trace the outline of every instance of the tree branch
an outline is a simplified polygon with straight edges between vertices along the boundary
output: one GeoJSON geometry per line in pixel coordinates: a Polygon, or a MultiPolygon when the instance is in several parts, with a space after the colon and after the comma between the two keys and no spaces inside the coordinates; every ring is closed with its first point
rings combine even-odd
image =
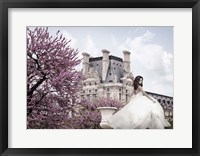
{"type": "Polygon", "coordinates": [[[31,87],[31,89],[27,91],[27,96],[31,96],[35,90],[36,90],[38,86],[42,84],[46,79],[46,76],[42,76],[44,77],[38,81],[35,85],[31,87]]]}

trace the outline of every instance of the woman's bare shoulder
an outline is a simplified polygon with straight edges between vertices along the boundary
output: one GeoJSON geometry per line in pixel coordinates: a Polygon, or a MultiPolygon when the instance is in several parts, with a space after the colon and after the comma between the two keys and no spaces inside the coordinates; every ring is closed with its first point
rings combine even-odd
{"type": "Polygon", "coordinates": [[[137,90],[142,91],[143,89],[143,87],[139,86],[138,86],[137,90]]]}
{"type": "Polygon", "coordinates": [[[140,92],[141,91],[139,87],[135,90],[135,92],[136,94],[140,92]]]}

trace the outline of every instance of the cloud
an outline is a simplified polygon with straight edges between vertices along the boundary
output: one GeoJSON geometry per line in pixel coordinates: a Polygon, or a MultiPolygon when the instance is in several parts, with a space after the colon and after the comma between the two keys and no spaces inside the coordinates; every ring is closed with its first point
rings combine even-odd
{"type": "MultiPolygon", "coordinates": [[[[90,54],[90,57],[98,57],[100,52],[100,51],[96,46],[94,42],[94,41],[91,36],[87,35],[89,36],[86,36],[86,38],[84,38],[79,39],[79,40],[78,44],[79,42],[80,44],[78,47],[80,47],[78,57],[82,59],[82,53],[84,52],[88,52],[86,53],[90,54]],[[83,41],[81,45],[80,41],[81,40],[82,40],[83,39],[83,41]]],[[[82,68],[82,61],[76,68],[76,70],[79,70],[79,72],[82,68]]]]}
{"type": "Polygon", "coordinates": [[[100,52],[100,51],[96,46],[91,36],[88,35],[85,40],[85,45],[83,49],[83,51],[88,53],[91,54],[91,57],[98,57],[100,52]]]}
{"type": "MultiPolygon", "coordinates": [[[[71,40],[69,44],[71,48],[72,48],[76,50],[77,48],[79,51],[79,52],[77,56],[78,58],[82,59],[82,53],[79,48],[80,47],[77,37],[76,39],[73,35],[66,31],[64,31],[60,32],[64,35],[63,36],[69,40],[71,40]]],[[[74,68],[79,71],[83,68],[82,67],[81,63],[74,68]]]]}
{"type": "Polygon", "coordinates": [[[172,96],[173,94],[173,55],[164,50],[162,46],[153,42],[154,40],[155,34],[151,33],[150,31],[146,31],[143,35],[133,38],[128,37],[119,47],[119,49],[126,49],[128,48],[131,53],[131,65],[133,72],[133,74],[142,75],[144,78],[145,82],[144,90],[145,88],[149,91],[157,93],[164,94],[172,96]]]}
{"type": "Polygon", "coordinates": [[[117,39],[116,38],[112,33],[110,37],[111,39],[111,44],[115,46],[113,47],[117,46],[117,39]]]}
{"type": "Polygon", "coordinates": [[[68,32],[67,31],[63,31],[62,33],[64,37],[65,36],[68,40],[71,40],[69,44],[72,48],[77,49],[78,45],[77,47],[77,39],[68,32]]]}

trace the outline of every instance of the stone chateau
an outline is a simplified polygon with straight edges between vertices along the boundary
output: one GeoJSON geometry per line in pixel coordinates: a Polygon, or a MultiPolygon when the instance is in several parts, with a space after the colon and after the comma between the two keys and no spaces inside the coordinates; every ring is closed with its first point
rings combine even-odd
{"type": "MultiPolygon", "coordinates": [[[[82,53],[83,57],[83,61],[82,63],[83,67],[82,71],[85,76],[86,79],[83,81],[82,86],[82,90],[80,94],[82,98],[86,98],[91,99],[99,97],[110,97],[122,101],[124,105],[127,103],[134,92],[133,83],[134,77],[132,73],[130,71],[130,52],[125,50],[123,51],[124,57],[123,59],[115,56],[109,55],[110,51],[103,49],[102,52],[103,56],[101,57],[92,57],[87,53],[86,52],[82,53]]],[[[173,98],[168,96],[158,94],[149,92],[146,93],[156,98],[159,101],[163,107],[165,111],[165,116],[168,117],[172,117],[173,115],[173,98]]]]}

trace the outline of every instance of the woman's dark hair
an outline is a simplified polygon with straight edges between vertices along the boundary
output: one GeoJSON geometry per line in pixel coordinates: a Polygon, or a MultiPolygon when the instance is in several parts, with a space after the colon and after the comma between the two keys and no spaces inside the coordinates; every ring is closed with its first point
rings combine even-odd
{"type": "Polygon", "coordinates": [[[138,90],[137,89],[140,85],[142,88],[143,84],[144,83],[140,84],[139,83],[140,79],[142,78],[143,81],[143,77],[141,76],[136,76],[134,80],[133,86],[134,84],[134,90],[138,90]]]}

